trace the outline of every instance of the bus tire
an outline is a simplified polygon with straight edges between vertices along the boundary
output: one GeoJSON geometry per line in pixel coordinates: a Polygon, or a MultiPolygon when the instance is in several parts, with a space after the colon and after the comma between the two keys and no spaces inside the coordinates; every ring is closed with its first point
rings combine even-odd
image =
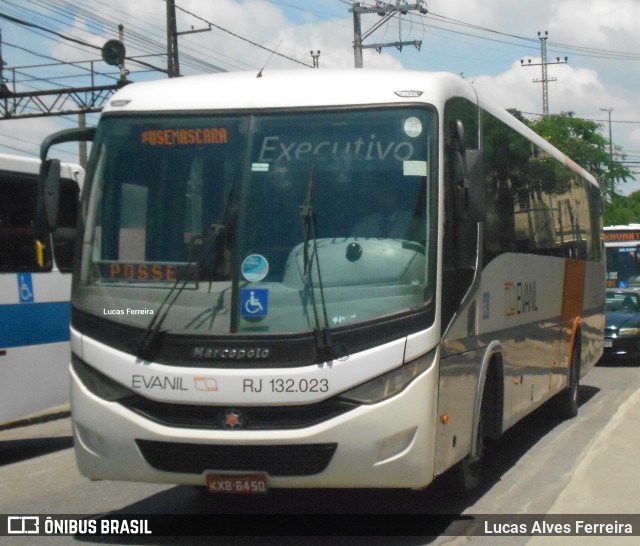
{"type": "Polygon", "coordinates": [[[456,479],[458,487],[463,494],[469,494],[478,489],[485,477],[486,452],[487,450],[486,436],[485,432],[487,427],[488,409],[488,399],[484,392],[483,396],[476,435],[473,441],[476,447],[476,455],[470,453],[457,465],[456,472],[456,479]]]}
{"type": "Polygon", "coordinates": [[[576,335],[576,341],[572,352],[568,386],[561,395],[560,400],[560,413],[564,419],[570,419],[576,417],[578,413],[579,401],[580,360],[581,362],[580,345],[576,335]]]}

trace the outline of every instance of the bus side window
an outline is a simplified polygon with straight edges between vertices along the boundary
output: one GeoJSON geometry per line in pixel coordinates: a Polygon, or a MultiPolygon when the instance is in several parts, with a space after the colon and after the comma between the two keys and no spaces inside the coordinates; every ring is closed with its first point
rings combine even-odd
{"type": "Polygon", "coordinates": [[[0,177],[0,272],[45,271],[51,269],[51,259],[48,239],[44,233],[38,234],[36,228],[36,203],[37,177],[32,177],[27,179],[11,174],[0,177]]]}
{"type": "Polygon", "coordinates": [[[454,98],[448,101],[445,110],[446,143],[445,154],[445,185],[444,189],[445,209],[443,264],[443,273],[442,328],[446,328],[474,279],[478,250],[478,224],[466,215],[464,196],[462,184],[464,171],[462,156],[459,149],[461,144],[456,141],[459,120],[464,130],[465,150],[476,150],[478,145],[478,109],[476,105],[464,99],[454,98]]]}
{"type": "Polygon", "coordinates": [[[58,214],[58,228],[52,233],[53,241],[53,250],[54,258],[59,270],[65,272],[71,271],[73,263],[73,255],[75,240],[77,216],[79,208],[79,186],[75,181],[63,179],[61,182],[60,195],[60,206],[58,214]]]}

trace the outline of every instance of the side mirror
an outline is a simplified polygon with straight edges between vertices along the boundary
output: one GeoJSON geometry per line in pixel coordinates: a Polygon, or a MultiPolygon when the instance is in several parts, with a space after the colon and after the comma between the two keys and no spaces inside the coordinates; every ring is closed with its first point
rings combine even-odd
{"type": "Polygon", "coordinates": [[[39,198],[42,203],[42,210],[44,218],[44,225],[50,231],[56,230],[57,225],[60,200],[60,178],[61,168],[60,161],[56,159],[42,161],[40,175],[40,194],[39,198]]]}
{"type": "Polygon", "coordinates": [[[42,143],[40,149],[40,159],[44,162],[47,157],[49,149],[54,145],[68,142],[93,141],[95,136],[96,129],[92,127],[88,128],[75,128],[62,130],[52,134],[45,138],[42,143]]]}
{"type": "Polygon", "coordinates": [[[53,145],[70,142],[93,141],[96,133],[96,128],[73,128],[59,131],[45,138],[42,143],[40,149],[41,168],[40,169],[38,195],[38,208],[37,219],[40,229],[51,231],[57,229],[59,206],[60,208],[60,161],[56,159],[47,160],[48,151],[53,145]]]}

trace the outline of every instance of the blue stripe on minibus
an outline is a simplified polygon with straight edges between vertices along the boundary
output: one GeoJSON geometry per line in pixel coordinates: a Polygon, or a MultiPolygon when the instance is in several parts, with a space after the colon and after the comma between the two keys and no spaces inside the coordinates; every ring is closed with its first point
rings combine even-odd
{"type": "Polygon", "coordinates": [[[0,305],[0,348],[7,348],[51,343],[67,341],[70,339],[70,301],[60,302],[28,303],[5,305],[0,305]]]}

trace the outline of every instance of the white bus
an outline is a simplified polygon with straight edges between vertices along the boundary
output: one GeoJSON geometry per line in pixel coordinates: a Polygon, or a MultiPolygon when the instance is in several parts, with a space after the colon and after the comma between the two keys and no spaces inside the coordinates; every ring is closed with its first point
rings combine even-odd
{"type": "Polygon", "coordinates": [[[39,221],[37,206],[39,160],[19,156],[0,154],[0,424],[5,424],[55,406],[69,402],[69,349],[70,294],[73,242],[70,232],[75,226],[84,171],[79,165],[63,164],[61,170],[61,207],[59,213],[59,228],[51,234],[39,221]]]}
{"type": "MultiPolygon", "coordinates": [[[[76,456],[81,473],[89,478],[189,484],[220,492],[262,492],[270,488],[422,488],[454,465],[468,488],[478,484],[485,444],[557,394],[562,413],[575,416],[578,406],[578,382],[603,353],[604,269],[599,187],[591,176],[459,77],[442,73],[318,70],[208,75],[128,85],[111,98],[97,125],[92,149],[83,198],[72,294],[72,413],[76,456]]],[[[62,133],[43,142],[43,156],[51,145],[75,137],[62,133]]]]}
{"type": "Polygon", "coordinates": [[[640,288],[640,224],[630,224],[626,225],[604,226],[604,240],[606,253],[607,275],[607,288],[640,288]]]}

